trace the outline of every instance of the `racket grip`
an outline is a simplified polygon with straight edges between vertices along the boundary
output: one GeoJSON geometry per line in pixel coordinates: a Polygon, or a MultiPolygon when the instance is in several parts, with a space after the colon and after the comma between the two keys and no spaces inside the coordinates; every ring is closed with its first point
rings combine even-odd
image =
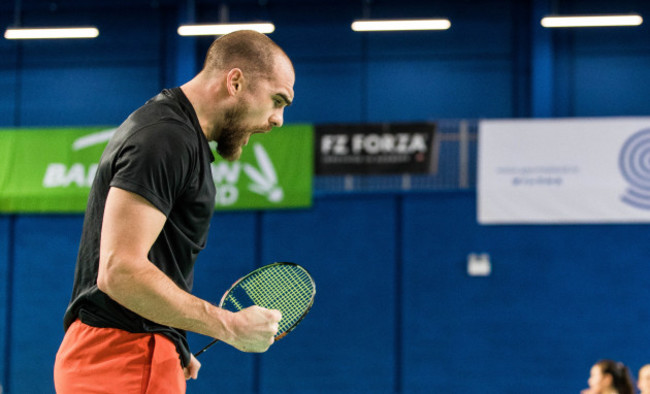
{"type": "Polygon", "coordinates": [[[198,357],[198,356],[206,351],[206,350],[219,341],[218,339],[215,339],[207,345],[202,349],[196,353],[195,352],[194,357],[198,357]]]}

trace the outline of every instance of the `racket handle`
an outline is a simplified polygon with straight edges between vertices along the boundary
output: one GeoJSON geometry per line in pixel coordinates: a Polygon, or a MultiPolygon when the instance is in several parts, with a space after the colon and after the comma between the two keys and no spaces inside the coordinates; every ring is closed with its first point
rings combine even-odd
{"type": "Polygon", "coordinates": [[[194,357],[198,357],[199,355],[203,353],[210,347],[219,341],[218,339],[215,339],[207,345],[202,349],[196,353],[195,352],[194,357]]]}

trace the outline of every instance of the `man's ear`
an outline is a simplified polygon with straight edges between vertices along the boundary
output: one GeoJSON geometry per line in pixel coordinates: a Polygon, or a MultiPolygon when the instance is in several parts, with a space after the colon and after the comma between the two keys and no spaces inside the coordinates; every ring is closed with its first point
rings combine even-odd
{"type": "Polygon", "coordinates": [[[228,93],[233,96],[236,95],[242,91],[243,87],[244,80],[244,76],[242,70],[238,68],[233,68],[228,72],[226,81],[227,85],[228,93]]]}

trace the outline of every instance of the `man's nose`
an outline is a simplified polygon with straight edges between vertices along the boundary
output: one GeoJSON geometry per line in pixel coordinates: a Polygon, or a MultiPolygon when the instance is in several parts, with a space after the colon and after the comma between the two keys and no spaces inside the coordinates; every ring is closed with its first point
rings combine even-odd
{"type": "Polygon", "coordinates": [[[281,127],[283,124],[283,110],[279,110],[281,111],[274,112],[271,116],[269,120],[269,123],[274,127],[281,127]]]}

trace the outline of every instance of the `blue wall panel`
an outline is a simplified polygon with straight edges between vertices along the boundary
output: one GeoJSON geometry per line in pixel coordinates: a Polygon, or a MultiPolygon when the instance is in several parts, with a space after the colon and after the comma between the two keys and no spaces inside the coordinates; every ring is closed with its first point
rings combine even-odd
{"type": "Polygon", "coordinates": [[[295,102],[285,112],[285,123],[299,122],[316,123],[327,123],[342,122],[357,123],[362,121],[363,96],[359,89],[362,66],[359,61],[343,60],[313,61],[313,62],[297,60],[294,64],[297,74],[301,76],[294,87],[295,95],[295,102]]]}
{"type": "MultiPolygon", "coordinates": [[[[440,118],[482,118],[541,115],[548,116],[600,116],[647,115],[650,90],[641,82],[648,78],[648,27],[544,31],[530,15],[532,7],[509,0],[481,0],[470,4],[451,2],[431,4],[414,1],[374,2],[364,9],[363,3],[338,2],[334,7],[328,3],[279,1],[269,4],[233,3],[228,14],[231,20],[270,19],[278,26],[271,36],[286,49],[297,67],[296,102],[287,112],[286,122],[307,123],[406,121],[440,118]],[[350,22],[366,15],[376,17],[397,17],[448,16],[452,22],[451,30],[439,32],[381,33],[357,33],[350,30],[350,22]],[[522,23],[532,23],[528,37],[522,23]],[[534,92],[533,110],[527,92],[534,92]]],[[[24,4],[23,25],[89,23],[100,27],[100,37],[90,40],[34,41],[18,43],[3,40],[0,44],[0,85],[5,93],[0,100],[0,126],[50,126],[119,124],[124,117],[161,89],[177,83],[176,76],[187,64],[199,68],[212,38],[177,37],[174,32],[185,2],[133,2],[125,13],[123,5],[106,2],[78,9],[69,4],[50,6],[28,2],[24,4]],[[196,54],[196,59],[185,59],[185,53],[196,54]],[[198,50],[183,52],[181,47],[194,48],[198,50]]],[[[557,11],[591,13],[620,8],[646,14],[650,13],[650,3],[630,0],[615,7],[608,1],[573,1],[564,2],[557,11]]],[[[200,3],[194,19],[202,24],[221,18],[219,5],[200,3]]],[[[10,12],[3,12],[1,19],[10,24],[10,12]]],[[[532,4],[549,5],[548,1],[538,0],[532,4]]]]}
{"type": "MultiPolygon", "coordinates": [[[[404,312],[404,386],[407,392],[471,392],[477,375],[485,368],[503,368],[488,358],[472,357],[471,352],[490,353],[495,350],[488,339],[484,322],[485,314],[472,305],[487,290],[485,281],[475,281],[472,286],[465,280],[463,260],[472,247],[476,236],[467,228],[473,226],[474,222],[469,205],[460,206],[458,194],[442,194],[434,200],[426,197],[407,197],[404,212],[404,312]]],[[[493,386],[492,380],[488,387],[483,387],[480,392],[493,386]]],[[[499,297],[498,293],[491,297],[499,297]]]]}
{"type": "MultiPolygon", "coordinates": [[[[301,60],[315,60],[360,58],[360,51],[362,47],[362,41],[361,36],[350,29],[350,25],[353,19],[358,18],[361,12],[361,3],[355,4],[345,1],[340,4],[334,5],[330,2],[316,3],[315,2],[294,2],[289,6],[282,6],[277,4],[268,8],[268,20],[273,20],[277,27],[271,37],[278,42],[292,59],[301,60]]],[[[245,5],[244,9],[251,9],[245,5]]]]}
{"type": "MultiPolygon", "coordinates": [[[[20,90],[16,83],[17,61],[17,49],[18,45],[14,42],[2,39],[0,42],[0,90],[2,93],[0,96],[0,127],[7,127],[15,125],[16,92],[20,90]]],[[[8,12],[0,12],[0,26],[5,26],[11,23],[12,14],[8,12]]]]}
{"type": "MultiPolygon", "coordinates": [[[[475,221],[475,195],[467,192],[434,194],[324,196],[315,200],[313,209],[275,212],[217,213],[214,217],[208,245],[196,263],[195,294],[216,303],[233,281],[257,265],[282,260],[296,261],[308,267],[317,281],[318,293],[313,310],[297,330],[262,355],[243,354],[224,344],[217,344],[199,359],[203,364],[199,380],[188,382],[189,392],[342,393],[391,392],[400,384],[404,393],[453,392],[518,393],[576,392],[583,388],[591,363],[605,357],[623,360],[635,371],[648,360],[646,351],[650,342],[643,328],[650,323],[649,290],[647,285],[648,225],[536,226],[478,226],[475,221]],[[467,253],[490,253],[493,271],[490,277],[469,277],[466,272],[467,253]]],[[[61,319],[71,291],[74,264],[82,220],[82,216],[18,216],[16,220],[15,265],[10,321],[0,331],[5,341],[8,327],[12,327],[10,393],[51,393],[53,360],[62,335],[61,319]]],[[[0,246],[6,251],[10,218],[0,217],[0,246]]],[[[189,338],[195,352],[210,339],[192,333],[189,338]]],[[[6,256],[0,259],[0,279],[7,290],[6,256]]]]}
{"type": "MultiPolygon", "coordinates": [[[[15,125],[15,110],[16,96],[15,98],[16,88],[15,81],[16,73],[15,69],[11,64],[6,66],[0,67],[0,89],[3,93],[0,97],[0,127],[9,127],[15,125]]],[[[0,45],[0,58],[2,58],[3,54],[2,48],[0,45]]],[[[6,54],[11,57],[11,52],[6,54]]]]}
{"type": "Polygon", "coordinates": [[[401,61],[395,60],[386,60],[379,62],[371,62],[368,73],[368,87],[369,119],[386,122],[390,121],[429,120],[445,117],[457,118],[472,117],[510,117],[513,104],[511,100],[512,82],[509,59],[484,59],[480,61],[455,59],[422,61],[418,60],[401,61]]]}
{"type": "Polygon", "coordinates": [[[160,90],[163,76],[162,58],[166,47],[161,35],[162,11],[146,7],[126,12],[117,9],[107,10],[98,13],[91,10],[84,12],[75,12],[66,8],[52,12],[29,12],[22,23],[33,26],[50,25],[77,25],[85,19],[89,20],[101,30],[98,38],[83,40],[35,40],[9,44],[20,70],[17,83],[20,87],[19,118],[20,126],[112,125],[121,123],[126,116],[160,90]],[[22,48],[16,56],[17,44],[22,48]]]}
{"type": "Polygon", "coordinates": [[[21,216],[16,220],[16,233],[12,315],[12,325],[11,362],[12,373],[8,391],[14,393],[42,393],[53,392],[53,361],[63,335],[62,317],[71,295],[74,270],[82,224],[82,216],[21,216]]]}
{"type": "Polygon", "coordinates": [[[23,72],[23,92],[20,118],[23,126],[82,125],[118,125],[136,108],[159,91],[156,67],[139,67],[133,66],[120,68],[82,67],[68,67],[61,69],[40,69],[23,72]],[[129,91],[129,98],[121,98],[124,91],[129,91]]]}
{"type": "Polygon", "coordinates": [[[585,55],[576,60],[574,73],[575,77],[575,113],[579,116],[630,116],[647,115],[650,98],[650,47],[645,56],[628,54],[608,55],[599,54],[585,55]],[[600,97],[595,101],[593,97],[600,97]]]}
{"type": "MultiPolygon", "coordinates": [[[[208,243],[205,250],[200,254],[195,265],[195,279],[193,293],[200,297],[218,305],[223,293],[240,277],[251,271],[256,265],[256,240],[257,222],[256,213],[216,213],[212,220],[208,243]]],[[[242,353],[223,343],[217,343],[198,358],[202,365],[198,380],[188,382],[188,392],[207,393],[211,392],[238,393],[251,392],[253,385],[253,355],[242,353]]],[[[190,333],[187,337],[194,354],[210,342],[211,338],[190,333]]]]}
{"type": "Polygon", "coordinates": [[[313,210],[271,213],[265,214],[264,227],[263,255],[265,261],[288,260],[302,264],[310,270],[317,284],[317,294],[314,306],[307,319],[291,334],[284,339],[262,359],[261,386],[265,393],[292,393],[353,392],[392,393],[395,362],[393,355],[395,308],[394,298],[395,206],[392,197],[369,196],[316,200],[313,210]]]}
{"type": "Polygon", "coordinates": [[[8,328],[7,314],[8,310],[8,303],[10,298],[9,289],[9,262],[10,258],[9,254],[10,246],[10,223],[11,219],[7,216],[0,216],[0,387],[6,384],[5,379],[8,374],[6,359],[7,359],[7,341],[9,333],[8,328]]]}
{"type": "Polygon", "coordinates": [[[577,392],[585,386],[590,365],[602,357],[623,360],[636,371],[648,359],[645,350],[650,342],[642,327],[647,325],[650,309],[645,301],[650,292],[645,282],[650,248],[646,242],[648,226],[478,226],[475,222],[475,198],[470,194],[452,193],[435,197],[409,197],[404,216],[405,259],[404,332],[410,337],[405,343],[405,392],[475,392],[496,393],[577,392]],[[490,253],[494,272],[488,277],[469,277],[466,272],[466,255],[478,252],[490,253]]]}
{"type": "MultiPolygon", "coordinates": [[[[437,118],[488,117],[512,117],[513,99],[513,68],[512,27],[510,21],[513,5],[510,1],[491,0],[476,3],[468,7],[451,6],[447,4],[438,4],[434,7],[422,5],[415,16],[448,16],[453,24],[448,31],[424,32],[364,33],[367,39],[368,81],[367,97],[369,104],[369,118],[375,121],[386,121],[425,120],[437,118]]],[[[397,18],[405,11],[393,3],[387,2],[373,9],[373,17],[397,18]]]]}
{"type": "MultiPolygon", "coordinates": [[[[650,89],[646,82],[650,76],[648,70],[650,66],[650,27],[646,22],[637,27],[613,27],[598,29],[560,29],[554,31],[555,57],[554,61],[559,67],[555,76],[556,96],[556,116],[615,116],[648,115],[648,106],[643,104],[650,100],[650,89]]],[[[616,13],[623,14],[631,12],[638,13],[647,19],[650,12],[650,3],[637,1],[613,2],[612,1],[576,1],[572,8],[564,12],[599,14],[597,13],[616,13]]]]}

